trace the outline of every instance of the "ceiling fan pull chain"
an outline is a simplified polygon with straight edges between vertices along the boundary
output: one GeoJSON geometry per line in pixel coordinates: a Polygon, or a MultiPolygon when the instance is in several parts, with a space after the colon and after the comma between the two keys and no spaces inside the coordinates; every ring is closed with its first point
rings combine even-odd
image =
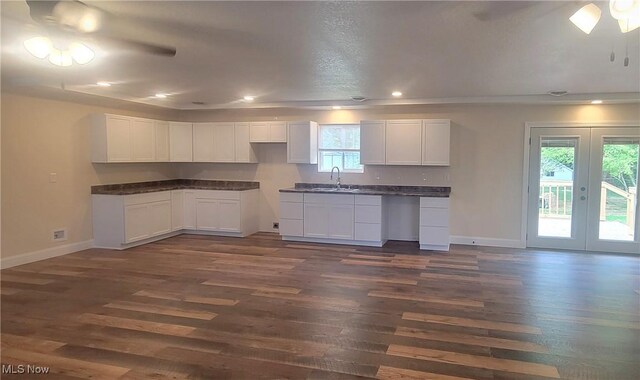
{"type": "Polygon", "coordinates": [[[628,46],[628,38],[626,38],[626,46],[625,53],[624,66],[627,67],[629,66],[628,46]]]}

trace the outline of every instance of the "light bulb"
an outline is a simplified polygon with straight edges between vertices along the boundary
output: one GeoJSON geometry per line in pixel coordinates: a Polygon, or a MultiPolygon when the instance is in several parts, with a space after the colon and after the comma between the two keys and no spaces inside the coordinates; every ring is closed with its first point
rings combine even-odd
{"type": "Polygon", "coordinates": [[[570,17],[569,20],[585,33],[588,34],[591,32],[598,22],[601,16],[601,11],[599,7],[592,3],[590,3],[581,8],[570,17]]]}
{"type": "Polygon", "coordinates": [[[35,37],[25,41],[24,45],[28,52],[34,56],[41,59],[46,58],[50,53],[53,47],[50,39],[45,37],[35,37]]]}
{"type": "Polygon", "coordinates": [[[94,52],[90,48],[85,45],[81,43],[72,43],[70,46],[70,54],[77,63],[82,65],[87,63],[91,61],[95,56],[94,52]]]}
{"type": "Polygon", "coordinates": [[[63,51],[53,48],[49,55],[49,61],[56,66],[60,66],[64,67],[72,65],[72,59],[71,55],[69,51],[63,51]]]}

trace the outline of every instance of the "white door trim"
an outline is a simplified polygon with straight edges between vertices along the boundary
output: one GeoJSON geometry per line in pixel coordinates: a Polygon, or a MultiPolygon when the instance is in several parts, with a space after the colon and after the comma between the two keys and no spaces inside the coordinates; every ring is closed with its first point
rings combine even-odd
{"type": "Polygon", "coordinates": [[[520,245],[521,249],[526,247],[526,241],[528,214],[528,198],[529,176],[530,141],[532,128],[549,128],[556,127],[560,128],[583,127],[636,127],[640,126],[640,120],[624,121],[581,121],[559,122],[548,121],[542,122],[525,122],[524,139],[522,183],[521,208],[521,224],[520,245]]]}

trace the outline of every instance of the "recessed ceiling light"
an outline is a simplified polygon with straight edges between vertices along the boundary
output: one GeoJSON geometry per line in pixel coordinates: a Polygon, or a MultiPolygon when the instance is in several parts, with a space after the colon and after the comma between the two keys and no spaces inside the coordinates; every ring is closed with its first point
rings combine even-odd
{"type": "Polygon", "coordinates": [[[155,97],[158,98],[163,99],[167,97],[167,94],[159,93],[155,94],[155,97]]]}
{"type": "Polygon", "coordinates": [[[601,100],[593,100],[592,99],[591,104],[601,104],[604,102],[601,100]]]}
{"type": "Polygon", "coordinates": [[[393,91],[392,94],[392,96],[397,97],[398,97],[402,96],[402,92],[398,91],[393,91]]]}
{"type": "Polygon", "coordinates": [[[244,96],[243,99],[248,102],[251,102],[255,100],[255,97],[253,96],[246,95],[248,96],[244,96]]]}
{"type": "Polygon", "coordinates": [[[104,81],[100,81],[96,83],[98,86],[105,87],[110,87],[111,85],[111,83],[104,81]]]}
{"type": "Polygon", "coordinates": [[[340,106],[332,106],[333,111],[334,110],[339,110],[343,108],[340,106]]]}

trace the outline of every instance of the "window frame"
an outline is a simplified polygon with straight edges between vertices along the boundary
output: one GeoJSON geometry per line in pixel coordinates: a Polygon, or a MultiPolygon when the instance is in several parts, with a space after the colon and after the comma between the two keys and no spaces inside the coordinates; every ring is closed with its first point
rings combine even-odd
{"type": "MultiPolygon", "coordinates": [[[[358,140],[359,149],[349,148],[340,149],[330,148],[321,148],[322,137],[321,139],[322,128],[325,126],[357,126],[360,131],[362,125],[359,123],[319,123],[317,131],[318,146],[318,150],[317,154],[318,158],[317,171],[319,173],[328,173],[332,170],[321,170],[322,164],[322,152],[356,152],[360,153],[362,148],[360,144],[362,142],[358,140]]],[[[344,169],[344,153],[343,156],[343,161],[342,168],[340,168],[340,173],[359,174],[363,174],[365,169],[365,165],[361,164],[362,169],[358,170],[348,170],[344,169]]]]}

